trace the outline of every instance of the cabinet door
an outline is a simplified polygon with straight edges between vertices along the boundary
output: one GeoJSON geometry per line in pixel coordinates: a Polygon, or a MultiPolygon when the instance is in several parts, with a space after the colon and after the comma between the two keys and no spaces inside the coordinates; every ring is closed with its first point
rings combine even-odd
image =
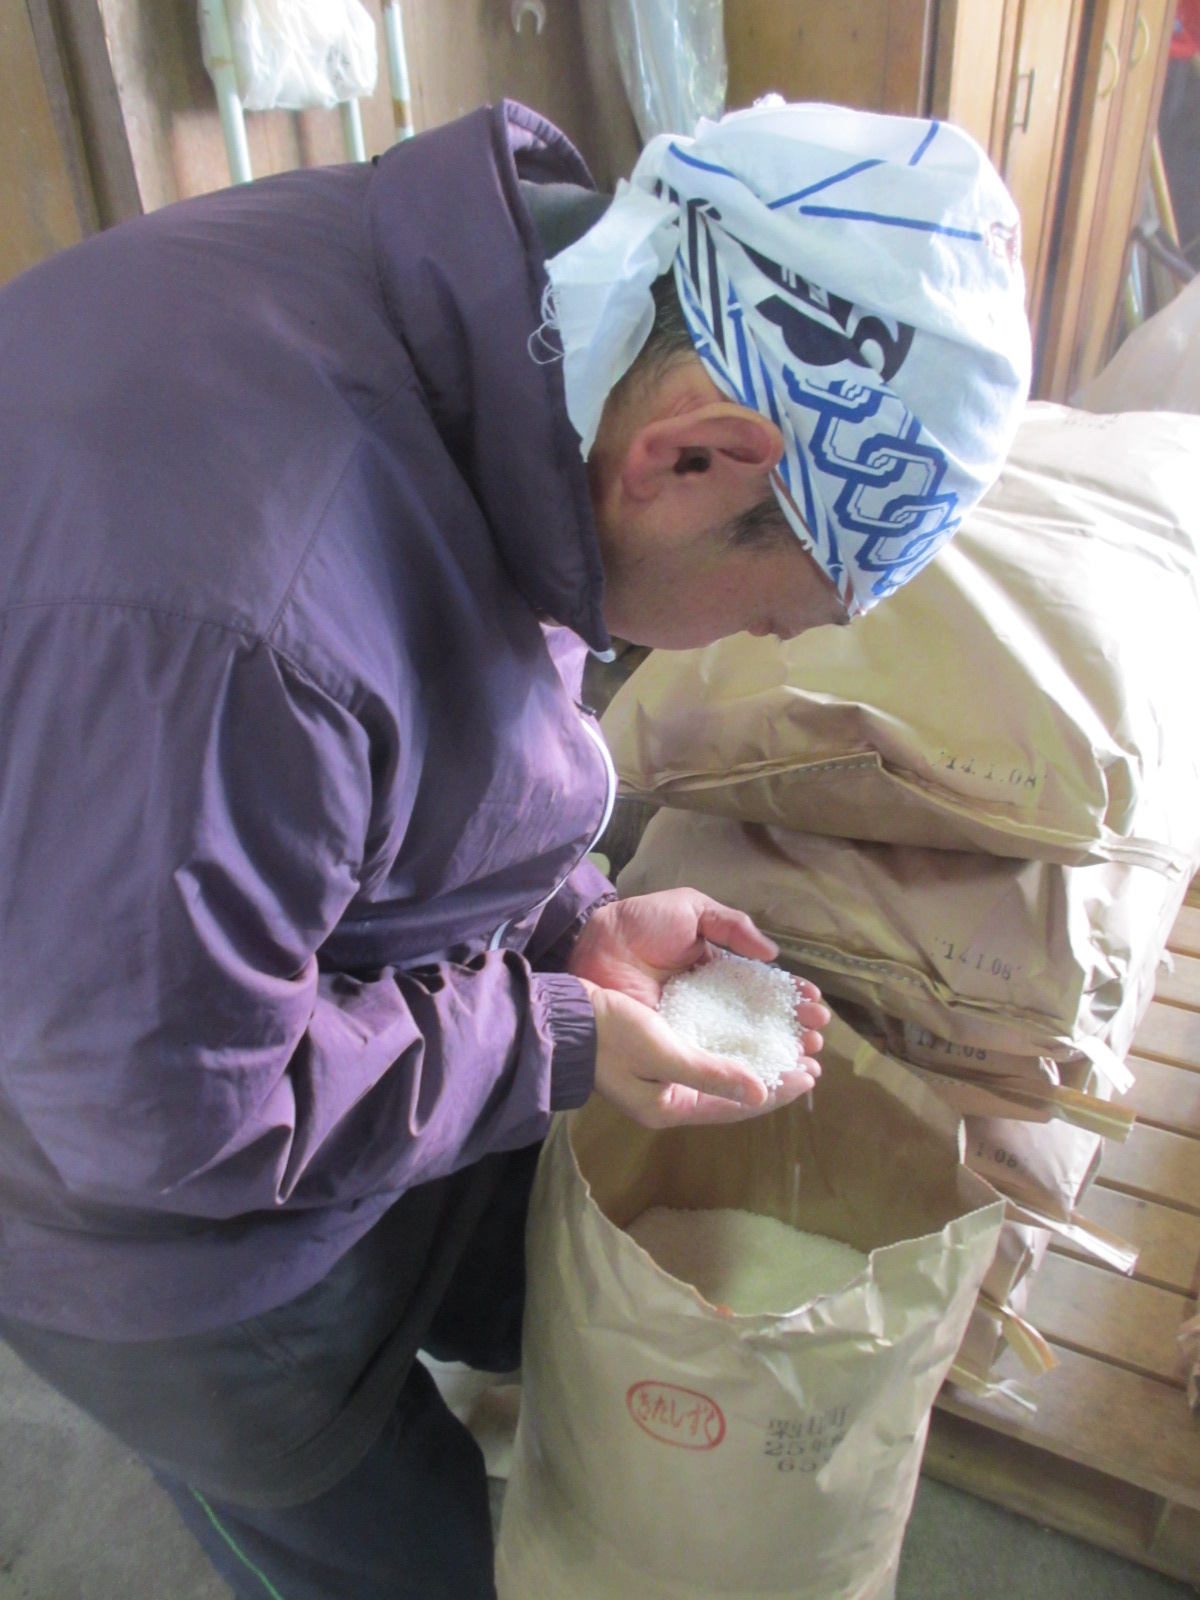
{"type": "Polygon", "coordinates": [[[1174,0],[1129,0],[1124,9],[1117,100],[1110,121],[1095,217],[1090,235],[1082,295],[1076,357],[1070,372],[1071,391],[1097,373],[1112,351],[1123,282],[1128,267],[1130,234],[1139,217],[1165,72],[1167,48],[1174,15],[1174,0]]]}
{"type": "Polygon", "coordinates": [[[757,0],[725,0],[725,30],[729,69],[728,104],[731,109],[747,106],[765,93],[778,92],[789,100],[817,100],[900,114],[925,115],[927,108],[936,0],[757,0]]]}
{"type": "Polygon", "coordinates": [[[1078,101],[1074,134],[1074,151],[1064,185],[1047,292],[1043,304],[1043,329],[1035,391],[1044,398],[1065,400],[1072,390],[1072,369],[1075,364],[1085,288],[1087,256],[1098,211],[1102,208],[1101,179],[1121,74],[1121,48],[1127,0],[1100,0],[1089,36],[1085,59],[1080,63],[1078,101]]]}
{"type": "Polygon", "coordinates": [[[935,62],[930,114],[965,128],[1000,166],[1004,150],[993,143],[997,98],[1008,96],[1008,75],[1004,70],[1011,47],[1010,16],[1015,25],[1018,0],[941,0],[938,12],[935,62]]]}
{"type": "Polygon", "coordinates": [[[1020,211],[1022,224],[1022,255],[1031,323],[1036,327],[1043,294],[1055,211],[1054,205],[1069,117],[1071,84],[1080,18],[1080,0],[1024,0],[1020,14],[1014,68],[1009,88],[1007,128],[1001,169],[1020,211]]]}

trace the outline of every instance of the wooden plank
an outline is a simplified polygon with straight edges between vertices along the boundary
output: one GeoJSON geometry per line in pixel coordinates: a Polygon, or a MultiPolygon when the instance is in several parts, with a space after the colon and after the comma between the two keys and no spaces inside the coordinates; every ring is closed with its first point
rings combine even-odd
{"type": "Polygon", "coordinates": [[[1200,1137],[1200,1073],[1169,1063],[1131,1055],[1127,1063],[1136,1076],[1136,1083],[1120,1103],[1134,1110],[1139,1120],[1178,1132],[1200,1137]]]}
{"type": "Polygon", "coordinates": [[[1078,361],[1074,373],[1075,385],[1086,384],[1107,362],[1120,307],[1121,289],[1127,268],[1129,235],[1139,217],[1149,169],[1150,148],[1165,79],[1174,7],[1173,0],[1138,0],[1125,5],[1119,52],[1120,73],[1113,92],[1114,109],[1108,126],[1104,168],[1101,175],[1101,215],[1089,242],[1085,295],[1081,313],[1078,361]]]}
{"type": "Polygon", "coordinates": [[[83,235],[69,163],[61,145],[50,98],[41,73],[35,38],[24,0],[0,0],[0,170],[5,175],[0,185],[0,284],[60,249],[79,241],[83,235]]]}
{"type": "Polygon", "coordinates": [[[1200,1071],[1200,1013],[1155,1001],[1151,1003],[1132,1043],[1133,1053],[1169,1061],[1200,1071]]]}
{"type": "Polygon", "coordinates": [[[773,90],[790,99],[819,99],[870,109],[919,116],[924,110],[930,0],[842,0],[834,7],[825,0],[725,0],[724,12],[728,67],[728,107],[743,107],[773,90]]]}
{"type": "MultiPolygon", "coordinates": [[[[404,31],[418,131],[508,95],[535,107],[556,123],[577,143],[602,187],[610,188],[636,157],[637,140],[617,68],[607,7],[589,6],[587,37],[578,3],[549,4],[540,33],[527,18],[519,34],[513,29],[510,6],[490,0],[466,0],[452,5],[433,0],[403,0],[404,31]]],[[[224,186],[230,181],[213,89],[202,63],[195,5],[168,0],[98,0],[136,189],[133,203],[147,209],[224,186]]],[[[345,159],[338,112],[317,110],[298,114],[276,111],[247,114],[247,136],[255,175],[345,159]]],[[[394,134],[390,81],[382,59],[375,91],[360,101],[367,156],[387,151],[394,134]]],[[[381,0],[364,0],[382,46],[381,0]]],[[[70,13],[86,0],[55,0],[70,13]]],[[[128,213],[130,196],[117,197],[128,213]]]]}
{"type": "MultiPolygon", "coordinates": [[[[1129,1241],[1140,1251],[1133,1278],[1192,1296],[1200,1286],[1200,1216],[1106,1187],[1103,1173],[1088,1191],[1082,1210],[1087,1219],[1129,1241]]],[[[1094,1259],[1069,1242],[1055,1237],[1051,1250],[1093,1263],[1094,1259]]]]}
{"type": "Polygon", "coordinates": [[[1000,68],[1006,0],[942,0],[938,8],[930,115],[956,123],[970,132],[985,149],[989,147],[1000,68]]]}
{"type": "Polygon", "coordinates": [[[1158,1001],[1200,1010],[1200,957],[1183,954],[1174,954],[1172,970],[1165,967],[1160,968],[1155,989],[1155,999],[1158,1001]]]}
{"type": "MultiPolygon", "coordinates": [[[[939,1408],[933,1414],[922,1466],[922,1473],[1092,1544],[1186,1581],[1200,1581],[1200,1541],[1187,1542],[1186,1536],[1155,1538],[1156,1526],[1165,1520],[1163,1500],[1147,1491],[1135,1489],[1120,1479],[1062,1460],[1050,1451],[1007,1437],[939,1408]]],[[[1172,1517],[1195,1517],[1195,1512],[1171,1506],[1172,1517]]],[[[1177,1522],[1163,1533],[1175,1533],[1177,1522]]]]}
{"type": "Polygon", "coordinates": [[[1056,211],[1054,203],[1070,108],[1070,86],[1079,27],[1077,0],[1041,0],[1037,6],[1027,4],[1022,8],[1015,77],[1010,93],[1010,107],[1002,173],[1021,214],[1022,236],[1021,247],[1031,325],[1037,329],[1056,211]]]}
{"type": "Polygon", "coordinates": [[[100,224],[104,228],[142,213],[143,209],[103,21],[97,0],[31,0],[31,15],[36,7],[44,7],[52,14],[68,80],[72,109],[76,115],[100,224]]]}
{"type": "Polygon", "coordinates": [[[1129,1279],[1104,1267],[1057,1254],[1049,1254],[1033,1281],[1026,1315],[1053,1344],[1103,1358],[1136,1373],[1168,1383],[1182,1390],[1187,1376],[1174,1334],[1191,1310],[1188,1296],[1129,1279]]]}
{"type": "Polygon", "coordinates": [[[1188,901],[1181,910],[1167,942],[1168,949],[1178,954],[1200,956],[1200,906],[1191,897],[1197,893],[1193,882],[1188,901]]]}
{"type": "Polygon", "coordinates": [[[1200,1581],[1200,1514],[1191,1509],[1174,1505],[1165,1505],[1151,1539],[1150,1552],[1160,1560],[1180,1564],[1189,1563],[1194,1581],[1200,1581]]]}
{"type": "MultiPolygon", "coordinates": [[[[1048,1450],[1060,1457],[1200,1511],[1200,1443],[1184,1395],[1174,1386],[1062,1347],[1056,1347],[1060,1365],[1036,1382],[1037,1413],[1027,1414],[1003,1396],[976,1397],[954,1388],[943,1390],[939,1406],[996,1432],[1048,1450]]],[[[995,1375],[1027,1383],[1010,1349],[1000,1358],[995,1375]]]]}
{"type": "MultiPolygon", "coordinates": [[[[1128,1141],[1122,1145],[1109,1144],[1105,1149],[1102,1166],[1103,1180],[1107,1186],[1179,1207],[1195,1214],[1200,1214],[1200,1140],[1141,1124],[1134,1128],[1128,1141]]],[[[1086,1199],[1082,1209],[1087,1210],[1086,1199]]]]}
{"type": "Polygon", "coordinates": [[[60,147],[71,182],[76,214],[81,231],[86,236],[99,228],[99,213],[82,132],[58,28],[47,0],[26,0],[26,9],[35,39],[43,84],[48,97],[60,147]]]}
{"type": "Polygon", "coordinates": [[[1081,307],[1090,293],[1085,271],[1092,235],[1103,211],[1103,173],[1109,141],[1109,123],[1114,111],[1112,59],[1119,49],[1125,0],[1097,0],[1092,9],[1085,57],[1077,59],[1076,76],[1071,95],[1074,124],[1072,150],[1052,246],[1054,254],[1051,284],[1044,303],[1035,391],[1039,398],[1065,400],[1075,386],[1074,373],[1084,329],[1081,307]]]}

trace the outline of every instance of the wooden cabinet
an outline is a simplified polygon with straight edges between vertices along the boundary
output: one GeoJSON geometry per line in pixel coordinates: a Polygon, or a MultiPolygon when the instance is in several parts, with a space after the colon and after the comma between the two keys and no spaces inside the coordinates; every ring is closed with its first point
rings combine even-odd
{"type": "Polygon", "coordinates": [[[1075,144],[1060,196],[1061,223],[1054,263],[1054,280],[1042,315],[1040,391],[1054,398],[1068,398],[1100,370],[1112,352],[1118,335],[1121,292],[1128,268],[1131,231],[1140,218],[1153,137],[1162,96],[1175,0],[1098,0],[1085,62],[1078,76],[1075,144]]]}
{"type": "Polygon", "coordinates": [[[727,103],[730,109],[750,104],[758,96],[774,90],[793,100],[822,100],[901,114],[920,115],[924,111],[936,0],[739,0],[725,0],[725,26],[729,72],[727,103]]]}
{"type": "Polygon", "coordinates": [[[730,108],[744,105],[773,90],[790,99],[826,100],[897,113],[940,117],[961,124],[985,147],[1011,189],[1022,218],[1022,254],[1037,357],[1035,393],[1063,399],[1103,363],[1123,282],[1127,241],[1138,210],[1162,83],[1174,0],[725,0],[730,108]]]}
{"type": "Polygon", "coordinates": [[[1069,123],[1070,89],[1083,0],[1023,0],[1016,25],[1005,104],[1006,112],[995,158],[1021,212],[1023,262],[1026,274],[1031,321],[1036,329],[1041,310],[1053,241],[1056,212],[1052,199],[1059,182],[1069,123]]]}

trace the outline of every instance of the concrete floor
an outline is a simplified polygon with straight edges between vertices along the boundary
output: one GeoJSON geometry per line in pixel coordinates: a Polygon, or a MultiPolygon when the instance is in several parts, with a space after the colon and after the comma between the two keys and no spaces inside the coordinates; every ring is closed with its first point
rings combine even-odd
{"type": "MultiPolygon", "coordinates": [[[[229,1590],[215,1577],[168,1502],[135,1458],[30,1374],[0,1344],[0,1600],[229,1600],[229,1590]]],[[[1152,1600],[1175,1600],[1198,1592],[935,1483],[923,1481],[906,1539],[897,1600],[1152,1600]]]]}

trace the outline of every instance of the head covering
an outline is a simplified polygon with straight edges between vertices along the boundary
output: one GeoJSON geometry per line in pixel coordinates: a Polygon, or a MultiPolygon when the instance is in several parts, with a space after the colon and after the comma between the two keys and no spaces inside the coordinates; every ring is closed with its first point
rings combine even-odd
{"type": "Polygon", "coordinates": [[[561,338],[568,409],[587,456],[608,394],[642,349],[653,322],[652,284],[670,267],[697,353],[722,392],[776,422],[786,445],[772,484],[790,525],[835,584],[852,615],[866,610],[924,567],[999,473],[1028,391],[1031,358],[1016,206],[984,153],[966,132],[951,125],[816,104],[786,105],[777,98],[698,126],[694,138],[666,134],[651,141],[604,216],[579,240],[548,262],[551,320],[561,338]]]}

